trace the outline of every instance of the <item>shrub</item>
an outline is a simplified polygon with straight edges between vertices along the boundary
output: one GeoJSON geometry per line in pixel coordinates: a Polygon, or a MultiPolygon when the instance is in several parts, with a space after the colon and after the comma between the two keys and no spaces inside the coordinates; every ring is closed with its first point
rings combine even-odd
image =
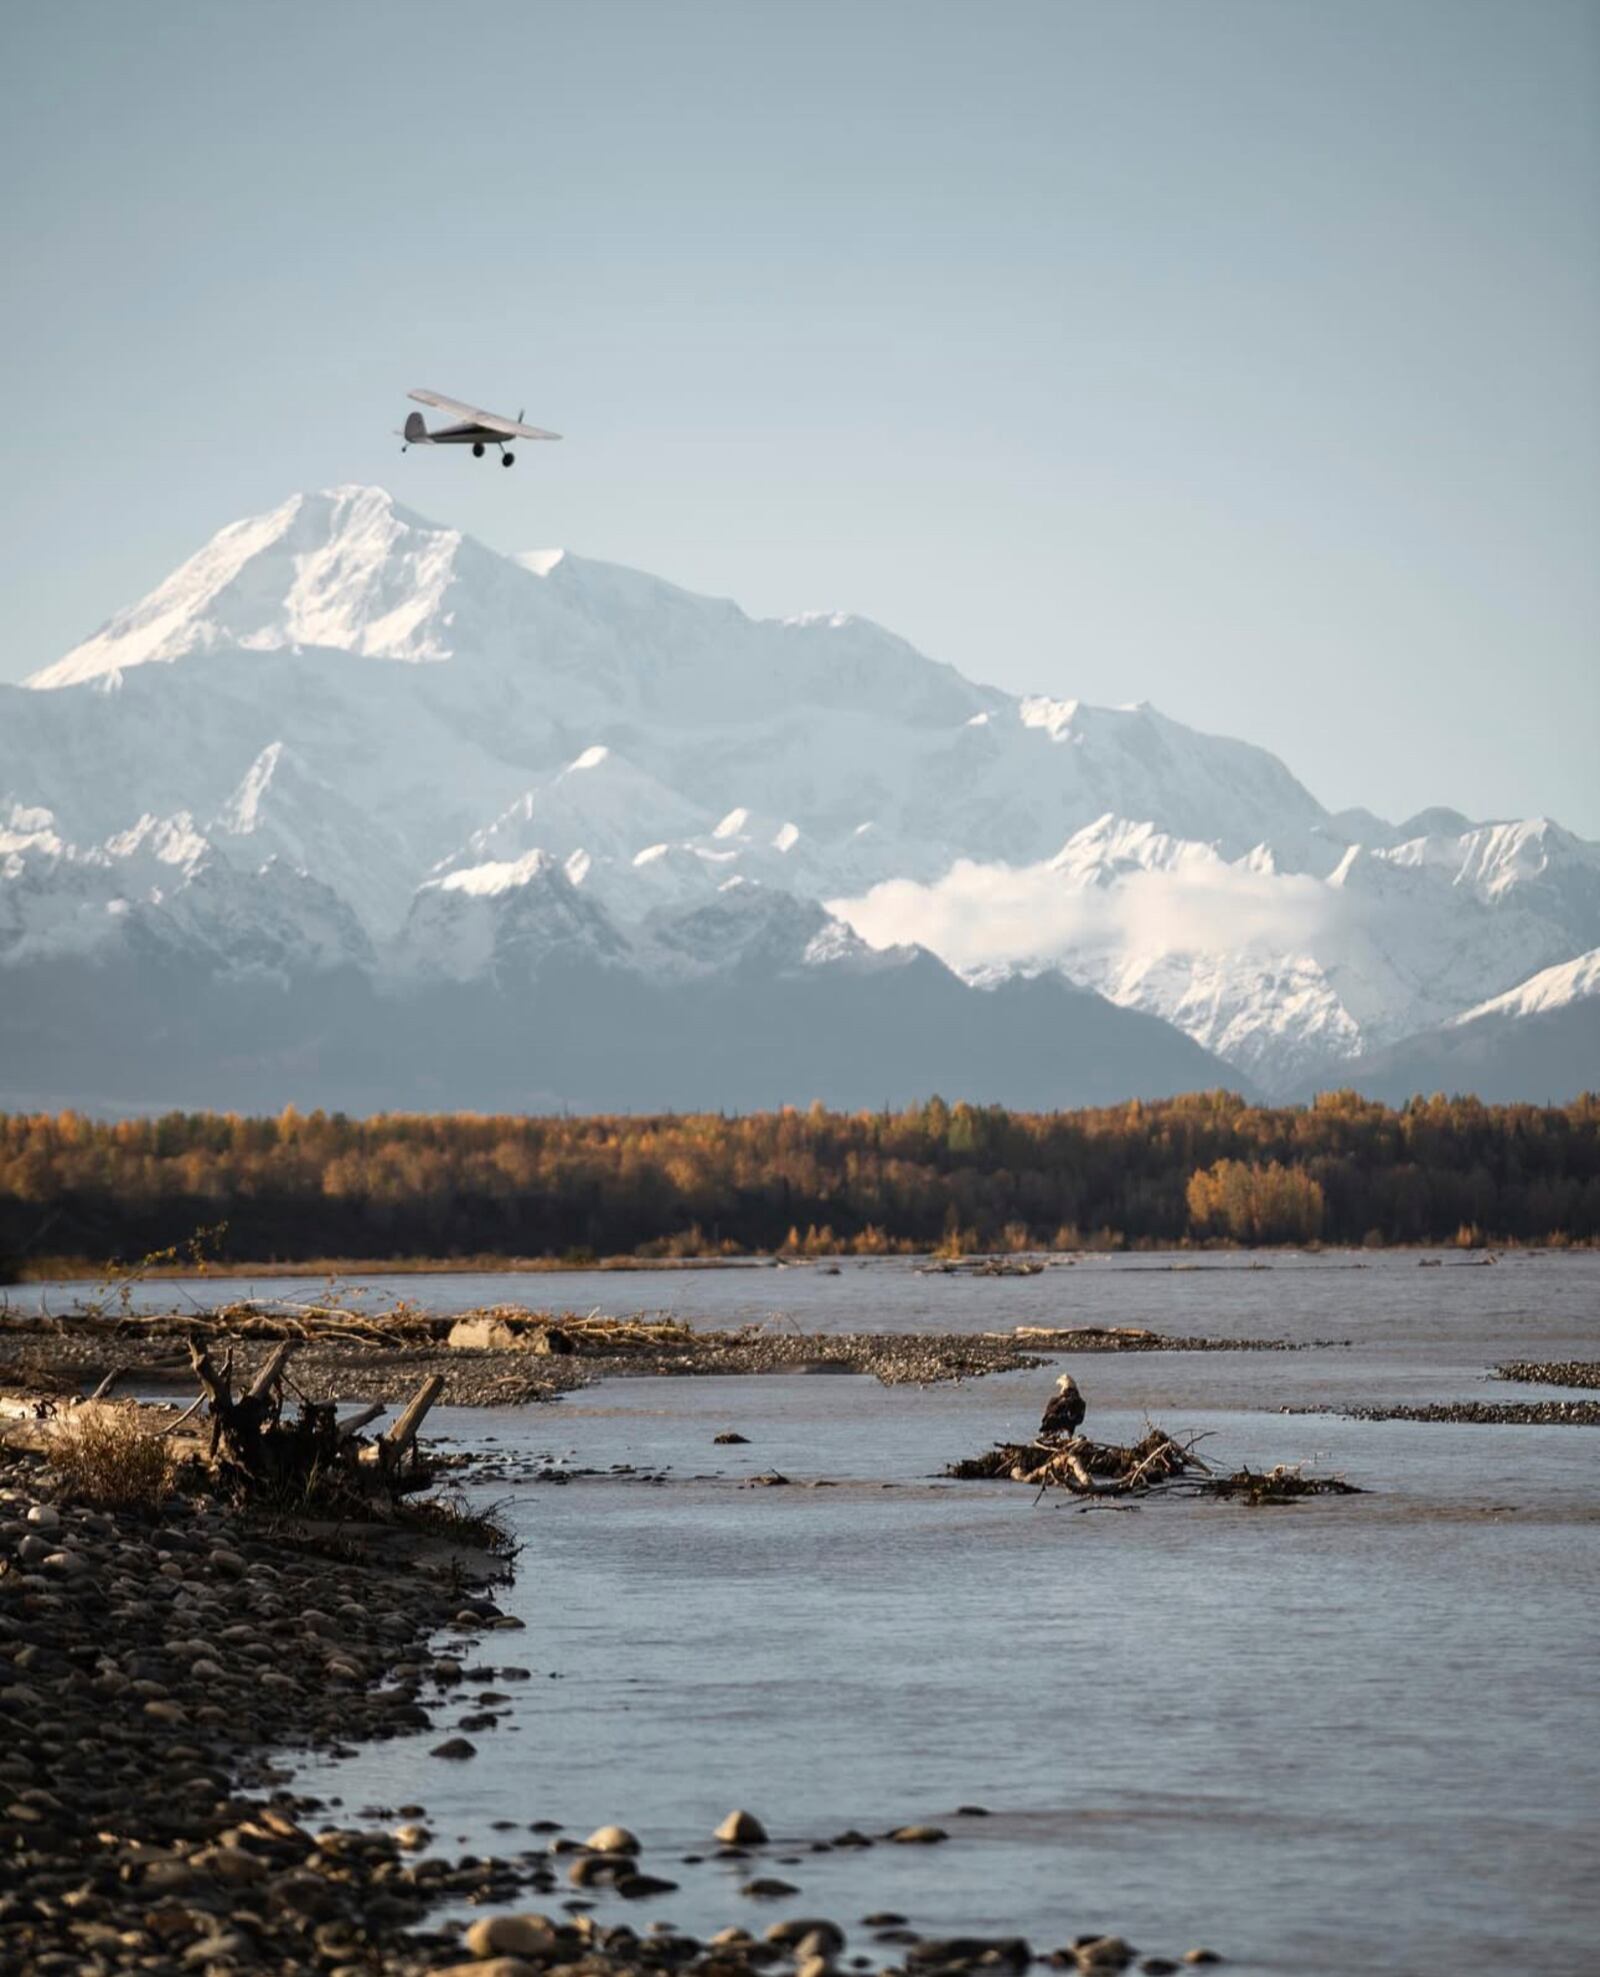
{"type": "Polygon", "coordinates": [[[172,1493],[176,1466],[172,1448],[159,1432],[144,1425],[137,1408],[90,1402],[61,1418],[49,1452],[52,1463],[84,1500],[109,1508],[154,1510],[172,1493]]]}

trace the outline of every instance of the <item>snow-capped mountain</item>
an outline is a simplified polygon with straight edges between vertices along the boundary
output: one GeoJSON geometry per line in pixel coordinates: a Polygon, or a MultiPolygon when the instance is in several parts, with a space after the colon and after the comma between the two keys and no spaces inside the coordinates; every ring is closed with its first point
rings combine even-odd
{"type": "Polygon", "coordinates": [[[1462,1028],[1487,1018],[1516,1018],[1558,1012],[1564,1008],[1600,997],[1600,948],[1596,948],[1564,964],[1543,969],[1510,991],[1486,1001],[1451,1019],[1446,1028],[1462,1028]]]}
{"type": "MultiPolygon", "coordinates": [[[[335,488],[228,527],[149,595],[20,687],[0,686],[0,970],[61,981],[183,961],[220,996],[273,982],[314,1029],[316,999],[364,982],[384,1006],[478,989],[504,997],[565,994],[580,975],[596,1007],[640,982],[673,994],[801,995],[808,1010],[921,997],[979,1032],[1025,1008],[1077,1035],[1101,996],[1140,1020],[1112,1057],[1142,1091],[1171,1075],[1289,1089],[1357,1076],[1377,1052],[1492,1005],[1496,1023],[1537,1012],[1496,1005],[1536,970],[1560,970],[1600,944],[1600,851],[1547,820],[1482,825],[1440,808],[1393,826],[1362,811],[1329,812],[1269,753],[1183,727],[1147,706],[1105,709],[978,686],[868,621],[830,612],[768,622],[640,573],[554,551],[507,558],[366,488],[335,488]],[[1160,1024],[1185,1032],[1191,1055],[1167,1051],[1160,1024]]],[[[0,1086],[34,1091],[15,1040],[0,1032],[0,1086]]],[[[958,1088],[927,1033],[927,1082],[958,1088]]],[[[1028,1078],[1007,1058],[1008,1091],[1028,1078]]]]}
{"type": "Polygon", "coordinates": [[[1427,1031],[1408,1037],[1362,1061],[1358,1069],[1361,1087],[1379,1098],[1402,1098],[1413,1091],[1470,1090],[1491,1101],[1567,1101],[1600,1084],[1600,948],[1564,964],[1541,970],[1509,991],[1484,1002],[1427,1031]]]}

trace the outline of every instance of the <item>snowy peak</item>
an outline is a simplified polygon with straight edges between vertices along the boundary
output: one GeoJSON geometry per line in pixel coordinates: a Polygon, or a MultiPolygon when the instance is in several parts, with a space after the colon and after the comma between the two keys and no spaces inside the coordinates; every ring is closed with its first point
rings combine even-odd
{"type": "Polygon", "coordinates": [[[581,961],[620,966],[629,959],[629,945],[599,903],[581,895],[559,861],[545,850],[533,850],[516,860],[491,861],[449,872],[420,886],[389,958],[393,977],[421,982],[489,980],[506,989],[535,981],[551,962],[581,961]]]}
{"type": "Polygon", "coordinates": [[[527,790],[487,825],[473,833],[462,850],[441,863],[444,869],[517,859],[536,849],[567,858],[580,852],[590,857],[629,860],[650,844],[695,836],[707,828],[709,816],[603,743],[587,747],[553,775],[527,790]]]}
{"type": "Polygon", "coordinates": [[[1518,1018],[1547,1013],[1600,996],[1600,946],[1567,962],[1540,971],[1511,990],[1472,1007],[1450,1021],[1446,1028],[1461,1028],[1485,1018],[1518,1018]]]}
{"type": "Polygon", "coordinates": [[[303,645],[327,647],[373,657],[426,660],[448,656],[440,610],[463,538],[409,513],[380,488],[344,487],[296,496],[266,515],[229,525],[160,586],[58,662],[31,676],[29,687],[54,688],[118,674],[128,667],[219,649],[269,650],[303,645]]]}
{"type": "Polygon", "coordinates": [[[848,926],[815,902],[738,876],[725,883],[709,901],[685,910],[664,910],[647,918],[640,933],[661,971],[682,977],[734,969],[781,976],[803,969],[840,966],[864,972],[901,964],[910,957],[904,949],[877,955],[848,926]]]}

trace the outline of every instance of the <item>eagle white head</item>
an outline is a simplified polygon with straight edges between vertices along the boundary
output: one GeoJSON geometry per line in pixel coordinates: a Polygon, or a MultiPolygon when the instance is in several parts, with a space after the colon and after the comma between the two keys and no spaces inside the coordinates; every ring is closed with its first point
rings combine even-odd
{"type": "Polygon", "coordinates": [[[1055,1384],[1057,1392],[1066,1392],[1075,1390],[1076,1382],[1071,1374],[1063,1374],[1057,1377],[1055,1384]]]}

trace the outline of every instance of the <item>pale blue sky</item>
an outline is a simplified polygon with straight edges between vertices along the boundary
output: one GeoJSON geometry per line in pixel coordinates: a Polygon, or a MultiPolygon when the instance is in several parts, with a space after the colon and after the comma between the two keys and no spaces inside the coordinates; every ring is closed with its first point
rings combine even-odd
{"type": "Polygon", "coordinates": [[[0,452],[0,678],[54,659],[226,523],[303,488],[366,479],[506,550],[552,544],[641,566],[765,613],[840,607],[867,613],[981,679],[1107,702],[1147,698],[1182,720],[1270,745],[1330,805],[1364,802],[1394,817],[1439,801],[1482,815],[1547,813],[1600,837],[1600,9],[1548,0],[1101,0],[1099,5],[806,0],[665,4],[261,0],[37,0],[0,11],[7,105],[0,131],[0,335],[7,379],[0,452]],[[415,383],[516,411],[569,435],[505,471],[454,453],[400,453],[391,435],[415,383]]]}

